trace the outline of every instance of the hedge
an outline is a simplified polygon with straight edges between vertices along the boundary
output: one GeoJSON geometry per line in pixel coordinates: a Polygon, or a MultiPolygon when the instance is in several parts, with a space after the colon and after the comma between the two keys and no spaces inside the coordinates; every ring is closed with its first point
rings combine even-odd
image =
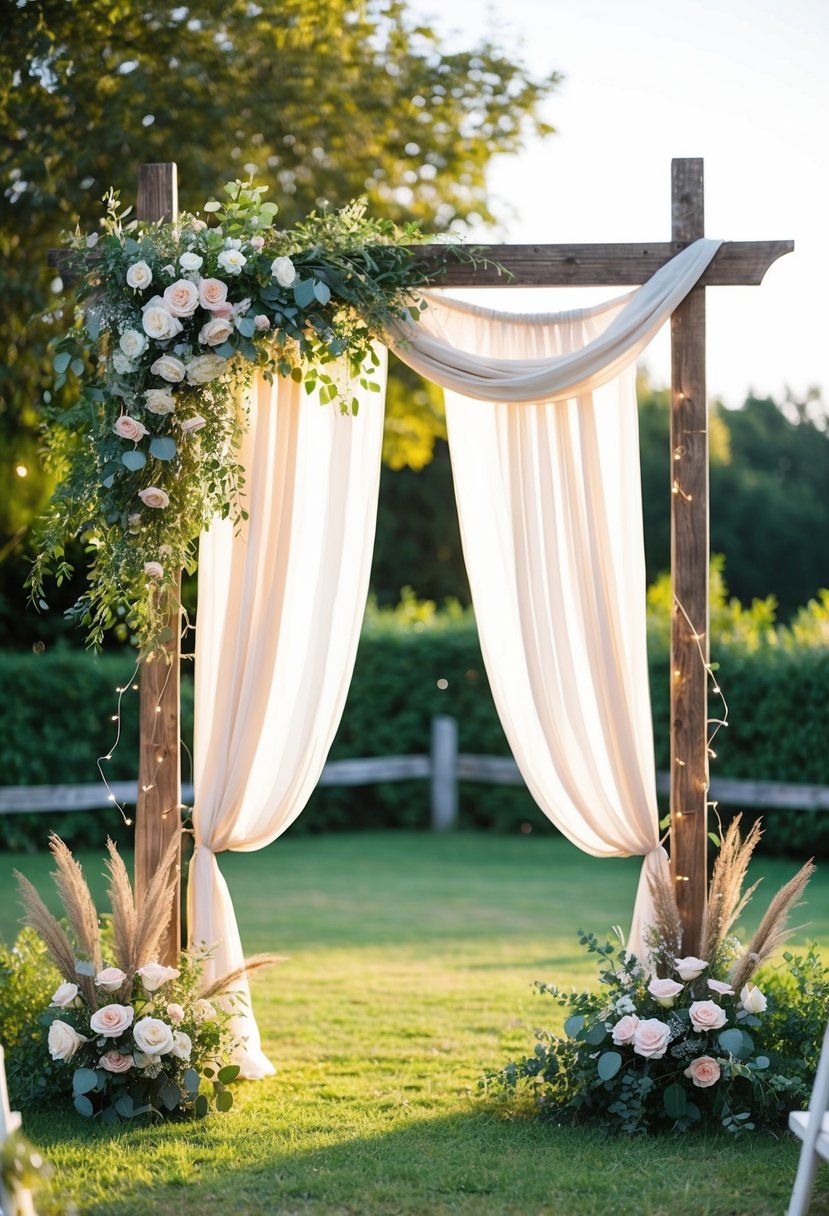
{"type": "MultiPolygon", "coordinates": [[[[471,614],[458,611],[431,615],[412,608],[409,613],[373,614],[363,634],[352,686],[330,758],[427,752],[432,716],[447,713],[458,719],[460,751],[505,755],[509,750],[493,705],[471,614]]],[[[19,784],[88,782],[97,779],[95,760],[111,748],[118,686],[126,683],[132,670],[130,657],[114,654],[95,656],[57,647],[43,655],[0,652],[0,783],[19,784]]],[[[747,654],[742,647],[720,647],[718,678],[728,697],[731,725],[717,737],[714,775],[829,785],[829,649],[766,649],[747,654]]],[[[291,831],[304,832],[374,828],[426,828],[429,818],[427,783],[415,781],[366,787],[318,789],[291,831]]],[[[41,847],[51,827],[73,842],[100,845],[107,830],[126,843],[129,833],[115,810],[56,816],[0,816],[0,848],[41,847]]],[[[460,825],[502,831],[547,831],[549,824],[523,788],[461,784],[460,825]]],[[[829,855],[829,813],[767,811],[765,851],[829,855]]],[[[668,655],[658,639],[652,648],[651,673],[657,766],[668,768],[668,655]]],[[[138,697],[131,690],[124,695],[121,740],[105,770],[114,779],[132,779],[136,772],[138,697]]],[[[183,738],[189,747],[192,737],[192,678],[187,669],[182,678],[183,738]]],[[[182,772],[189,778],[189,754],[184,751],[182,772]]]]}

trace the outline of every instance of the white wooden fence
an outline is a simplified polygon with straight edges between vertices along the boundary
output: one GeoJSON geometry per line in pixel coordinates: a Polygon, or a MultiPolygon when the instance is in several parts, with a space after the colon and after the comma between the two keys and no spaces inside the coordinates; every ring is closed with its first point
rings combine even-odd
{"type": "MultiPolygon", "coordinates": [[[[431,828],[439,832],[453,829],[458,823],[458,782],[521,786],[525,784],[513,757],[459,753],[457,719],[443,715],[432,718],[430,753],[424,754],[331,760],[324,766],[319,786],[358,786],[420,779],[430,783],[431,828]]],[[[100,782],[88,784],[0,787],[0,813],[48,813],[105,808],[111,804],[110,792],[120,804],[134,807],[137,795],[137,782],[113,782],[108,789],[100,782]]],[[[829,786],[714,778],[708,796],[725,807],[742,807],[767,810],[776,808],[808,811],[829,810],[829,786]]],[[[657,775],[657,792],[668,794],[669,774],[661,773],[657,775]]],[[[182,798],[186,806],[193,802],[193,785],[182,785],[182,798]]]]}

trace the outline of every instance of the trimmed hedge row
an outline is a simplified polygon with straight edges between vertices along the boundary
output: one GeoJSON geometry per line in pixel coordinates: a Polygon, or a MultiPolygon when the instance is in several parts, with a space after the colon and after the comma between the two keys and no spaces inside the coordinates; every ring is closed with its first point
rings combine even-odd
{"type": "MultiPolygon", "coordinates": [[[[376,616],[364,631],[350,694],[330,758],[428,752],[431,718],[440,712],[458,718],[460,751],[488,754],[509,753],[492,701],[471,615],[457,612],[405,623],[376,616]]],[[[0,653],[0,784],[84,783],[97,779],[96,758],[107,753],[114,739],[117,687],[126,684],[132,671],[130,655],[91,655],[57,647],[45,655],[0,653]]],[[[728,697],[731,725],[717,737],[716,775],[829,785],[829,651],[818,649],[765,650],[754,654],[718,647],[719,679],[728,697]]],[[[319,788],[291,831],[308,832],[385,827],[426,828],[429,818],[428,784],[418,781],[354,788],[319,788]]],[[[0,848],[40,848],[50,827],[75,844],[101,844],[106,831],[127,843],[131,834],[114,810],[56,816],[0,816],[0,848]]],[[[461,784],[461,826],[505,831],[552,830],[524,789],[461,784]]],[[[829,855],[829,813],[771,811],[765,815],[765,852],[829,855]]],[[[658,768],[668,767],[668,656],[657,643],[651,658],[651,678],[658,768]]],[[[120,742],[105,770],[114,780],[136,775],[138,696],[131,690],[124,694],[120,742]]],[[[183,738],[189,748],[192,737],[192,681],[187,670],[182,678],[183,738]]],[[[183,769],[189,778],[189,756],[185,751],[183,769]]]]}

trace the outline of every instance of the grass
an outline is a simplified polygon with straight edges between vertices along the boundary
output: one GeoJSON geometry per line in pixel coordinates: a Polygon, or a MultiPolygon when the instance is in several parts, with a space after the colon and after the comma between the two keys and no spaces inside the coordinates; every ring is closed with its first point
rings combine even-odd
{"type": "MultiPolygon", "coordinates": [[[[254,980],[254,1001],[267,1052],[279,1070],[274,1078],[237,1087],[232,1113],[194,1125],[108,1131],[61,1112],[26,1116],[26,1131],[57,1168],[55,1197],[40,1208],[50,1216],[74,1203],[81,1216],[193,1216],[278,1214],[282,1216],[627,1216],[776,1216],[786,1208],[799,1148],[789,1135],[733,1142],[715,1134],[633,1141],[602,1138],[590,1130],[540,1125],[474,1096],[477,1076],[530,1046],[535,1023],[550,1023],[554,1009],[530,989],[534,978],[580,983],[593,975],[575,939],[577,927],[602,930],[629,917],[638,871],[637,862],[594,861],[554,837],[435,836],[385,833],[284,839],[261,853],[222,857],[247,949],[284,952],[289,961],[254,980]]],[[[815,878],[798,941],[829,943],[829,880],[821,870],[815,878]]],[[[15,863],[44,890],[48,858],[0,856],[0,890],[11,893],[9,873],[15,863]]],[[[768,891],[794,873],[794,863],[758,860],[752,871],[766,874],[768,891]]],[[[829,1180],[826,1169],[819,1180],[811,1216],[829,1214],[829,1180]]],[[[10,893],[0,908],[0,933],[13,934],[17,914],[10,893]]],[[[90,878],[101,868],[96,858],[83,857],[90,878]]],[[[764,908],[761,891],[755,898],[755,921],[764,908]]]]}

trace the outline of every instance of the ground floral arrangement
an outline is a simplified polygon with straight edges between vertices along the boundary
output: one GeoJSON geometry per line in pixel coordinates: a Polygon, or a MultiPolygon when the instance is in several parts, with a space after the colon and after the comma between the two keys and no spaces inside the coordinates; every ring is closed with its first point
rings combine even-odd
{"type": "Polygon", "coordinates": [[[568,1011],[563,1036],[539,1029],[534,1053],[486,1075],[479,1087],[502,1097],[529,1091],[544,1118],[595,1121],[606,1130],[637,1134],[662,1129],[684,1130],[714,1121],[733,1134],[784,1125],[790,1109],[808,1102],[829,1003],[829,973],[814,947],[804,958],[785,953],[785,969],[758,971],[789,935],[785,925],[814,868],[810,862],[775,895],[753,939],[744,947],[731,931],[757,884],[743,892],[747,864],[760,834],[758,824],[741,841],[738,817],[726,833],[713,871],[701,958],[681,955],[682,928],[669,873],[652,883],[657,920],[650,933],[651,968],[627,951],[620,930],[604,945],[593,934],[580,933],[580,941],[599,961],[600,990],[567,992],[552,984],[538,983],[537,989],[568,1011]]]}
{"type": "MultiPolygon", "coordinates": [[[[70,408],[58,408],[46,393],[46,451],[60,481],[45,524],[30,580],[33,603],[45,610],[45,583],[53,577],[59,585],[74,573],[64,550],[68,539],[81,538],[91,559],[88,590],[72,610],[92,644],[100,644],[105,630],[122,622],[146,654],[163,643],[182,568],[193,569],[197,536],[215,517],[244,520],[244,472],[236,457],[244,420],[244,391],[255,371],[294,378],[323,405],[357,413],[353,384],[379,390],[374,373],[380,362],[374,345],[394,322],[415,319],[424,306],[416,290],[439,277],[445,267],[418,262],[409,246],[422,238],[417,229],[368,218],[364,203],[314,215],[286,232],[273,227],[277,206],[262,199],[266,188],[235,181],[226,187],[228,202],[208,201],[202,216],[185,214],[173,223],[140,224],[127,218],[114,193],[108,195],[101,233],[73,235],[69,268],[80,277],[73,325],[55,346],[55,391],[70,383],[78,391],[70,408]]],[[[475,258],[472,252],[446,245],[446,258],[475,258]]]]}
{"type": "MultiPolygon", "coordinates": [[[[12,1063],[18,1046],[34,1072],[49,1077],[47,1083],[31,1089],[41,1100],[70,1092],[77,1112],[86,1117],[99,1117],[104,1124],[136,1118],[182,1118],[229,1110],[233,1099],[228,1086],[240,1070],[231,1060],[239,1041],[233,1030],[239,999],[231,990],[241,970],[207,985],[203,978],[204,953],[184,952],[176,968],[156,962],[174,894],[174,843],[147,890],[139,913],[135,903],[126,870],[114,845],[109,841],[111,923],[104,934],[80,866],[56,836],[50,845],[58,868],[53,875],[65,909],[67,926],[53,917],[32,885],[21,874],[17,877],[28,925],[39,934],[62,981],[51,994],[43,993],[32,1024],[8,1046],[12,1063]],[[50,1061],[44,1070],[37,1059],[38,1053],[50,1061]]],[[[250,965],[274,961],[263,956],[250,965]]]]}

